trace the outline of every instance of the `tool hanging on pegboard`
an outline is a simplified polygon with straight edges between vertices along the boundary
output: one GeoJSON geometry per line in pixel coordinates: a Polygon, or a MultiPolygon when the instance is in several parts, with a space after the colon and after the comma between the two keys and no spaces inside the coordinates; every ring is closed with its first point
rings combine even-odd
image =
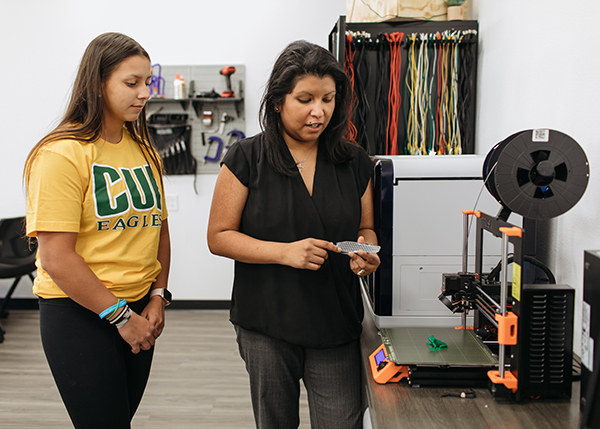
{"type": "Polygon", "coordinates": [[[162,72],[162,68],[160,64],[155,64],[151,66],[151,74],[152,72],[151,82],[149,87],[150,97],[153,98],[165,98],[165,79],[161,76],[162,72]]]}
{"type": "Polygon", "coordinates": [[[163,161],[166,174],[174,175],[181,174],[196,174],[196,170],[197,162],[191,152],[191,126],[187,125],[188,114],[154,114],[149,119],[148,127],[151,139],[154,146],[157,150],[163,161]]]}
{"type": "MultiPolygon", "coordinates": [[[[208,146],[206,154],[204,157],[204,164],[209,163],[219,163],[222,157],[224,148],[228,149],[231,143],[231,136],[229,141],[226,146],[223,140],[220,136],[224,136],[225,128],[226,124],[234,120],[235,118],[231,116],[226,112],[222,112],[221,119],[218,129],[207,130],[202,133],[202,137],[203,145],[206,145],[206,141],[208,142],[208,146]],[[216,133],[216,135],[211,135],[206,139],[205,134],[216,133]],[[216,150],[212,148],[216,145],[216,150]]],[[[236,135],[238,140],[244,136],[243,132],[237,130],[233,130],[226,134],[229,136],[236,135]]],[[[212,124],[212,112],[205,112],[204,117],[210,118],[203,124],[212,124]]]]}
{"type": "Polygon", "coordinates": [[[223,157],[226,152],[231,146],[235,142],[245,138],[244,132],[237,130],[232,130],[226,134],[229,138],[226,144],[220,137],[218,137],[213,135],[208,138],[208,146],[206,155],[204,157],[204,162],[206,165],[207,162],[218,163],[223,157]],[[217,145],[216,146],[216,150],[213,150],[213,144],[217,145]],[[211,152],[213,155],[211,156],[211,152]]]}
{"type": "Polygon", "coordinates": [[[226,79],[226,83],[227,89],[221,93],[221,97],[230,98],[236,97],[232,89],[231,80],[231,75],[236,71],[235,67],[230,66],[226,66],[221,69],[219,73],[225,77],[226,79]]]}

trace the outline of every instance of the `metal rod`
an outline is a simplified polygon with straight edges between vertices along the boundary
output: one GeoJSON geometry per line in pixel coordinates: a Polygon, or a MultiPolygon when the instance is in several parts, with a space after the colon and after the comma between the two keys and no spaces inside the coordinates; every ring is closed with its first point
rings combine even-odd
{"type": "MultiPolygon", "coordinates": [[[[463,241],[462,264],[462,272],[466,274],[468,267],[468,224],[469,216],[467,213],[463,213],[463,241]]],[[[467,329],[467,312],[465,309],[462,314],[462,320],[461,322],[463,331],[467,329]]]]}
{"type": "Polygon", "coordinates": [[[497,328],[498,327],[498,323],[489,312],[489,310],[488,310],[480,304],[478,303],[476,303],[476,305],[478,309],[484,317],[485,316],[489,321],[489,322],[497,328]]]}
{"type": "Polygon", "coordinates": [[[485,311],[485,312],[491,319],[495,321],[495,316],[496,312],[492,310],[490,306],[484,301],[479,297],[475,297],[475,303],[479,305],[480,309],[480,311],[485,311]]]}
{"type": "Polygon", "coordinates": [[[490,304],[494,305],[497,309],[501,309],[500,305],[494,301],[494,299],[488,295],[485,291],[478,286],[476,286],[477,291],[485,297],[490,303],[490,304]]]}
{"type": "Polygon", "coordinates": [[[499,346],[499,376],[500,378],[504,378],[505,374],[505,345],[501,344],[499,346]]]}
{"type": "Polygon", "coordinates": [[[462,264],[462,272],[465,273],[467,272],[468,264],[468,230],[469,216],[466,212],[463,215],[463,241],[462,264]]]}
{"type": "MultiPolygon", "coordinates": [[[[501,288],[500,295],[501,293],[501,298],[500,309],[502,316],[506,316],[507,312],[507,273],[508,269],[507,265],[508,253],[508,244],[509,240],[507,234],[503,233],[502,236],[502,265],[501,288]]],[[[504,378],[505,372],[505,345],[500,344],[499,349],[499,374],[500,378],[504,378]]]]}
{"type": "Polygon", "coordinates": [[[507,289],[508,291],[507,282],[508,277],[507,275],[508,269],[507,265],[508,255],[508,236],[503,233],[502,238],[502,266],[501,289],[501,299],[500,308],[502,316],[506,316],[507,312],[507,289]]]}

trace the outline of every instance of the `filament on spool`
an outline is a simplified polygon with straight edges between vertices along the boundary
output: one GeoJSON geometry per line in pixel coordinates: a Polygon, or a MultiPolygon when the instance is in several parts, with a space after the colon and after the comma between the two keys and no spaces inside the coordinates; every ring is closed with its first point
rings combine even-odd
{"type": "Polygon", "coordinates": [[[578,143],[566,134],[553,130],[526,130],[514,134],[496,145],[487,155],[483,168],[483,176],[486,180],[486,187],[502,206],[525,217],[533,219],[542,219],[556,217],[571,209],[582,197],[586,189],[589,177],[589,165],[586,155],[578,143]]]}

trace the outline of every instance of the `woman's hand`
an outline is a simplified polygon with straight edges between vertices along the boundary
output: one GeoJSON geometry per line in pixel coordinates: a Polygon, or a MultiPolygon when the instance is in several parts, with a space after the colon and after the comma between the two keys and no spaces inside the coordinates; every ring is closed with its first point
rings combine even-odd
{"type": "Polygon", "coordinates": [[[155,340],[158,336],[155,326],[147,319],[133,312],[129,320],[122,328],[118,329],[120,335],[132,348],[132,353],[137,354],[140,350],[148,350],[155,344],[155,340]]]}
{"type": "Polygon", "coordinates": [[[141,316],[145,318],[154,326],[155,330],[155,340],[162,334],[165,324],[165,304],[163,300],[160,296],[155,296],[151,298],[149,302],[141,313],[141,316]]]}
{"type": "Polygon", "coordinates": [[[340,249],[333,243],[323,240],[311,238],[306,239],[290,243],[286,246],[286,251],[284,257],[285,264],[298,269],[318,270],[328,257],[328,251],[339,253],[340,249]]]}
{"type": "MultiPolygon", "coordinates": [[[[377,253],[368,253],[360,249],[357,253],[351,252],[347,254],[350,258],[350,267],[353,272],[360,277],[367,276],[376,271],[381,262],[377,253]]],[[[365,244],[365,240],[363,236],[359,236],[357,242],[360,243],[365,244]]]]}

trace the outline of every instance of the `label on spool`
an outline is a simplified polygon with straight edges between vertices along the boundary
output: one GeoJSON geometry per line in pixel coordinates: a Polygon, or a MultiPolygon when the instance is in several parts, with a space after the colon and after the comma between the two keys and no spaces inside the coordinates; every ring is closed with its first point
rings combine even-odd
{"type": "Polygon", "coordinates": [[[533,129],[532,132],[532,142],[548,142],[549,140],[550,133],[548,129],[533,129]]]}
{"type": "Polygon", "coordinates": [[[589,165],[584,151],[570,136],[555,130],[545,129],[530,129],[512,135],[494,147],[485,159],[483,175],[486,179],[486,186],[490,192],[506,209],[532,219],[542,219],[556,217],[566,212],[577,203],[584,193],[589,179],[589,165]]]}

